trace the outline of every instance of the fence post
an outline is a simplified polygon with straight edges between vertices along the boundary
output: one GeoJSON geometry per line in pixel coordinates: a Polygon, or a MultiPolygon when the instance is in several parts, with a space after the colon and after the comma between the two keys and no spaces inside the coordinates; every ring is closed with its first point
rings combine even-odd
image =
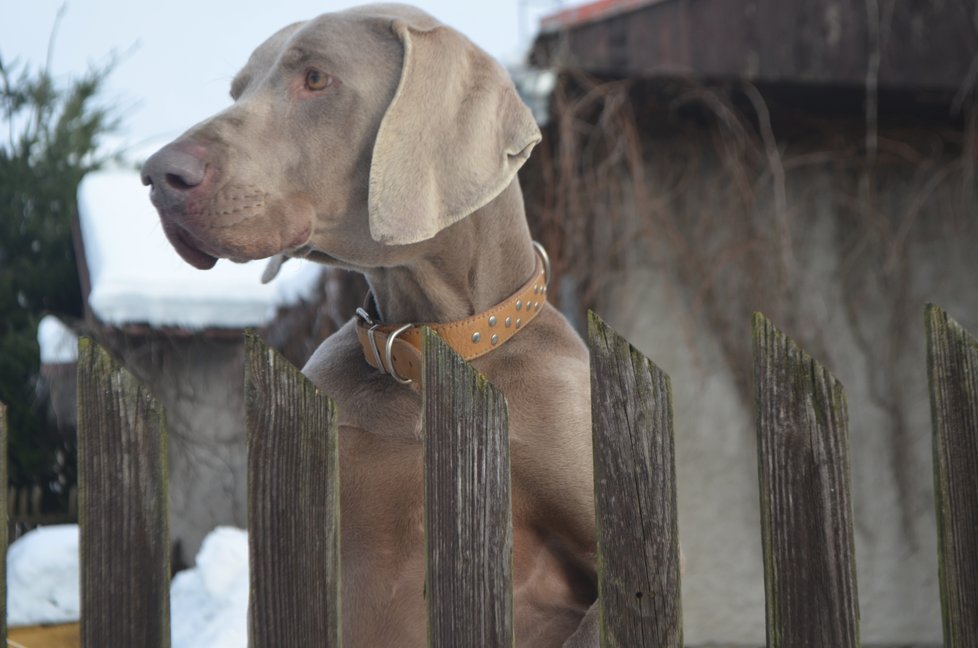
{"type": "Polygon", "coordinates": [[[341,643],[339,472],[335,405],[287,360],[265,344],[254,332],[246,333],[245,393],[248,448],[248,506],[250,579],[249,630],[251,648],[304,648],[308,646],[340,647],[341,643]]]}
{"type": "Polygon", "coordinates": [[[78,439],[81,605],[81,639],[84,647],[137,646],[148,648],[168,648],[170,640],[169,584],[170,580],[170,542],[168,526],[167,443],[163,408],[131,374],[115,362],[106,351],[87,337],[79,340],[77,425],[78,439]]]}
{"type": "Polygon", "coordinates": [[[929,304],[925,313],[932,420],[936,507],[939,543],[939,570],[945,646],[949,648],[978,648],[978,341],[937,306],[929,304]]]}
{"type": "Polygon", "coordinates": [[[768,646],[774,648],[800,646],[832,646],[836,648],[855,648],[859,645],[858,608],[849,478],[847,406],[843,387],[833,376],[771,324],[762,314],[756,312],[753,319],[754,370],[762,533],[765,577],[768,646]]]}
{"type": "Polygon", "coordinates": [[[598,572],[602,646],[663,648],[683,646],[678,528],[671,389],[669,377],[594,314],[589,312],[588,341],[591,353],[591,393],[595,494],[598,549],[598,572]]]}
{"type": "Polygon", "coordinates": [[[6,602],[7,598],[6,585],[6,556],[8,545],[9,519],[8,502],[8,476],[7,472],[8,458],[8,433],[6,407],[4,403],[0,401],[0,646],[7,646],[7,609],[6,602]]]}
{"type": "Polygon", "coordinates": [[[428,328],[423,333],[424,464],[425,532],[427,554],[426,579],[429,647],[454,648],[461,646],[504,647],[513,646],[512,541],[508,417],[504,396],[466,363],[428,328]]]}

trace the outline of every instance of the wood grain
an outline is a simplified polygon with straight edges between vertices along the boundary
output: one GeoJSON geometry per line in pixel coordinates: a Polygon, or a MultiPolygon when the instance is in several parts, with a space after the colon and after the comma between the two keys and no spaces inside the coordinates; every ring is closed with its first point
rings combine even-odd
{"type": "Polygon", "coordinates": [[[426,564],[429,646],[436,648],[456,648],[462,646],[496,647],[513,646],[512,539],[508,420],[504,397],[428,328],[423,334],[423,366],[426,564]]]}
{"type": "Polygon", "coordinates": [[[672,402],[670,378],[593,313],[589,314],[588,341],[591,353],[591,399],[599,578],[599,599],[601,603],[601,646],[606,647],[681,647],[683,643],[672,402]]]}
{"type": "Polygon", "coordinates": [[[250,648],[278,648],[339,647],[341,643],[339,472],[335,405],[281,355],[270,348],[252,332],[246,333],[246,418],[248,446],[249,545],[251,589],[249,608],[250,648]]]}
{"type": "Polygon", "coordinates": [[[139,646],[143,648],[165,648],[169,646],[170,615],[169,609],[170,543],[168,526],[167,439],[162,407],[136,379],[90,338],[82,338],[79,343],[78,378],[78,461],[80,534],[81,622],[82,645],[88,648],[103,648],[109,646],[139,646]]]}
{"type": "Polygon", "coordinates": [[[938,529],[939,570],[945,647],[950,648],[978,648],[978,341],[937,306],[928,305],[925,314],[928,354],[928,369],[932,413],[936,508],[938,529]]]}
{"type": "Polygon", "coordinates": [[[859,645],[859,620],[850,491],[847,406],[842,384],[758,313],[753,318],[754,364],[762,534],[765,575],[768,647],[854,648],[859,645]]]}

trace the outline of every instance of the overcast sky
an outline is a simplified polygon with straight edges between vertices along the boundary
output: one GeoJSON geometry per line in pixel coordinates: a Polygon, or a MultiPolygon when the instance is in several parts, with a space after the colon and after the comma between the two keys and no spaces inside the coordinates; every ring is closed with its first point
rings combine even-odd
{"type": "MultiPolygon", "coordinates": [[[[364,3],[339,0],[167,0],[148,2],[133,0],[0,0],[0,55],[6,67],[16,59],[35,69],[45,64],[49,39],[60,7],[65,4],[64,16],[58,25],[51,60],[52,74],[63,80],[118,57],[118,63],[107,84],[104,100],[114,106],[124,119],[121,134],[129,146],[144,147],[147,141],[172,138],[199,120],[229,104],[228,83],[256,46],[280,27],[298,20],[364,3]]],[[[519,59],[536,30],[541,15],[581,2],[550,0],[417,0],[412,2],[470,37],[495,57],[505,61],[519,59]]]]}

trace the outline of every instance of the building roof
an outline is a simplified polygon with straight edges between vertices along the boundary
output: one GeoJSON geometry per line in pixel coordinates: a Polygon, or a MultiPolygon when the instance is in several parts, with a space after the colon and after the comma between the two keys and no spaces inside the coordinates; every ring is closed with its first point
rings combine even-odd
{"type": "Polygon", "coordinates": [[[574,68],[597,74],[638,77],[679,76],[706,79],[745,79],[761,82],[809,83],[840,86],[865,84],[877,43],[880,54],[878,80],[880,88],[929,89],[956,92],[975,82],[971,68],[978,52],[978,33],[966,2],[912,2],[882,3],[880,20],[868,20],[866,4],[828,0],[601,0],[545,17],[530,59],[539,67],[574,68]]]}
{"type": "Polygon", "coordinates": [[[597,1],[567,8],[542,18],[540,24],[540,31],[548,33],[603,19],[664,0],[597,0],[597,1]]]}
{"type": "Polygon", "coordinates": [[[262,260],[239,265],[222,259],[212,270],[197,270],[180,258],[165,237],[156,212],[136,171],[129,169],[98,172],[87,175],[79,187],[78,206],[83,251],[90,287],[87,299],[91,311],[100,322],[115,326],[148,325],[152,328],[175,328],[196,330],[261,326],[273,316],[277,307],[291,304],[311,294],[322,266],[301,260],[286,262],[276,280],[264,286],[260,281],[265,265],[262,260]]]}

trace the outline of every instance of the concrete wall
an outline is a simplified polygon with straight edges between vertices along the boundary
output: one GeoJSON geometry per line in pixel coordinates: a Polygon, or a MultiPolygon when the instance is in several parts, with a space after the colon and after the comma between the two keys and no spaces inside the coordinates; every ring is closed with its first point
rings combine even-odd
{"type": "Polygon", "coordinates": [[[144,335],[115,336],[113,346],[122,358],[126,367],[139,377],[165,406],[169,436],[171,538],[179,545],[180,559],[191,565],[204,536],[217,525],[247,526],[247,464],[243,393],[244,373],[242,340],[239,334],[229,338],[170,336],[157,332],[144,335]]]}
{"type": "Polygon", "coordinates": [[[776,141],[752,129],[753,113],[737,117],[739,108],[723,94],[694,87],[723,119],[656,110],[654,93],[590,86],[588,112],[573,112],[585,102],[569,91],[567,103],[558,105],[543,146],[522,176],[532,228],[552,249],[565,308],[591,306],[671,376],[674,393],[680,534],[687,563],[683,584],[683,617],[687,644],[765,644],[765,624],[755,430],[752,410],[750,313],[758,309],[821,361],[845,386],[849,405],[852,483],[862,641],[868,644],[941,644],[941,625],[923,312],[926,302],[936,302],[972,331],[978,333],[978,205],[974,190],[977,141],[973,127],[880,127],[890,149],[879,154],[873,166],[857,151],[865,134],[861,124],[819,117],[781,138],[774,107],[776,141]]]}

